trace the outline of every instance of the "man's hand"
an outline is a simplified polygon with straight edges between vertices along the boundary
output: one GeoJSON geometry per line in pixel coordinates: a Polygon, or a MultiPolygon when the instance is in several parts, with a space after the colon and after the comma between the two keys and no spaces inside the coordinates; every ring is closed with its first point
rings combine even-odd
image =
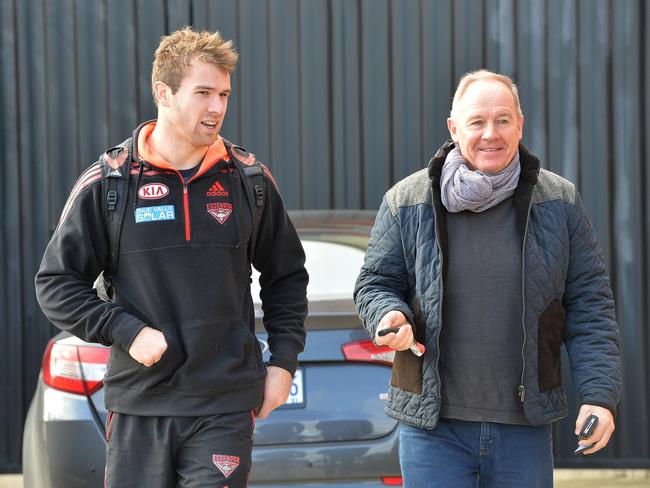
{"type": "Polygon", "coordinates": [[[413,332],[411,326],[402,312],[396,311],[390,311],[383,316],[379,323],[377,331],[374,340],[377,345],[385,345],[393,349],[401,351],[409,349],[413,341],[413,332]],[[401,329],[396,333],[389,333],[381,338],[377,333],[384,328],[398,327],[401,329]]]}
{"type": "Polygon", "coordinates": [[[289,372],[281,367],[273,366],[269,366],[267,370],[267,375],[265,383],[264,399],[260,409],[255,414],[256,418],[263,420],[267,418],[272,411],[278,407],[286,403],[289,395],[293,378],[289,372]]]}
{"type": "Polygon", "coordinates": [[[584,404],[580,409],[575,426],[575,434],[579,435],[580,430],[590,414],[598,416],[598,422],[593,432],[589,438],[577,442],[581,445],[596,443],[593,447],[582,452],[585,454],[593,454],[606,446],[615,428],[613,416],[611,412],[606,408],[584,404]]]}
{"type": "Polygon", "coordinates": [[[167,344],[162,331],[145,326],[139,333],[134,340],[128,352],[133,359],[145,366],[149,367],[158,362],[167,349],[167,344]]]}

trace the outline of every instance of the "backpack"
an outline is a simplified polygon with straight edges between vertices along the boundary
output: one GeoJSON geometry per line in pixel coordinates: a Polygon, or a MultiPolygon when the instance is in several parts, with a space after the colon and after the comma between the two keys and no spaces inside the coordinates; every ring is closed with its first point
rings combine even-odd
{"type": "MultiPolygon", "coordinates": [[[[127,205],[131,163],[137,160],[134,157],[133,138],[129,138],[121,144],[110,149],[99,158],[105,176],[102,181],[102,198],[109,249],[109,259],[106,267],[96,282],[100,296],[111,299],[113,295],[111,278],[117,270],[119,255],[119,246],[122,228],[127,205]]],[[[247,200],[252,213],[252,233],[248,249],[249,273],[249,280],[253,280],[251,264],[254,258],[259,229],[264,208],[265,194],[264,167],[254,154],[248,152],[243,148],[233,144],[224,138],[223,141],[231,161],[233,161],[243,181],[247,200]]]]}

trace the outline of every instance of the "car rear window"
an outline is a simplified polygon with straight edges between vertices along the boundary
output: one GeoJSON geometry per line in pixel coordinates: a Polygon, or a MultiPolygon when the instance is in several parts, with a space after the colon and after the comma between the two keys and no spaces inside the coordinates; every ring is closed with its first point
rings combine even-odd
{"type": "MultiPolygon", "coordinates": [[[[310,303],[310,311],[314,311],[314,307],[318,307],[318,302],[352,302],[352,297],[354,286],[365,256],[365,249],[339,243],[303,239],[302,243],[305,251],[306,259],[305,265],[310,277],[307,292],[308,299],[310,303]]],[[[260,273],[253,269],[253,281],[251,288],[253,299],[256,305],[262,303],[259,296],[260,288],[258,280],[260,273]]]]}

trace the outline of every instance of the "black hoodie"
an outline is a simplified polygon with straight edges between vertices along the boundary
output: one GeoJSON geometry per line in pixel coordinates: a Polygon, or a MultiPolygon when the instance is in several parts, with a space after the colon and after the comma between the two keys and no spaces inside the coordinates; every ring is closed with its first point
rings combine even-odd
{"type": "MultiPolygon", "coordinates": [[[[105,402],[108,410],[138,415],[160,415],[197,416],[254,409],[262,400],[266,370],[254,332],[254,309],[250,292],[248,248],[253,220],[240,175],[228,157],[221,139],[210,148],[196,175],[185,183],[179,173],[165,162],[140,160],[144,141],[153,128],[153,122],[139,127],[134,134],[138,154],[121,151],[118,161],[104,155],[113,167],[130,168],[128,204],[121,235],[118,268],[112,279],[115,294],[112,303],[100,300],[91,284],[106,266],[109,254],[101,182],[110,166],[95,163],[79,177],[65,206],[57,228],[48,245],[35,280],[37,298],[46,316],[54,325],[87,341],[112,346],[105,381],[105,402]],[[149,368],[137,363],[128,353],[131,344],[144,325],[163,331],[168,347],[160,361],[149,368]]],[[[267,172],[264,207],[252,264],[259,270],[264,319],[271,354],[270,365],[279,366],[294,374],[298,353],[304,350],[307,272],[304,267],[304,252],[271,175],[267,172]]]]}

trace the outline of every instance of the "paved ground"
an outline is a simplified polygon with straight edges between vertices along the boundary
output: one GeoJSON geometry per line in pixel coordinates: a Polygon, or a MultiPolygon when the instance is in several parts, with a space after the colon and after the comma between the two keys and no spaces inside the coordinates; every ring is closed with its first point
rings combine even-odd
{"type": "MultiPolygon", "coordinates": [[[[650,488],[650,470],[581,470],[559,469],[555,471],[555,488],[650,488]]],[[[18,475],[0,475],[0,488],[22,488],[22,476],[18,475]]]]}
{"type": "Polygon", "coordinates": [[[650,470],[598,470],[594,469],[588,470],[556,469],[555,472],[555,488],[650,488],[650,470]]]}
{"type": "Polygon", "coordinates": [[[0,475],[0,488],[22,488],[22,475],[0,475]]]}

